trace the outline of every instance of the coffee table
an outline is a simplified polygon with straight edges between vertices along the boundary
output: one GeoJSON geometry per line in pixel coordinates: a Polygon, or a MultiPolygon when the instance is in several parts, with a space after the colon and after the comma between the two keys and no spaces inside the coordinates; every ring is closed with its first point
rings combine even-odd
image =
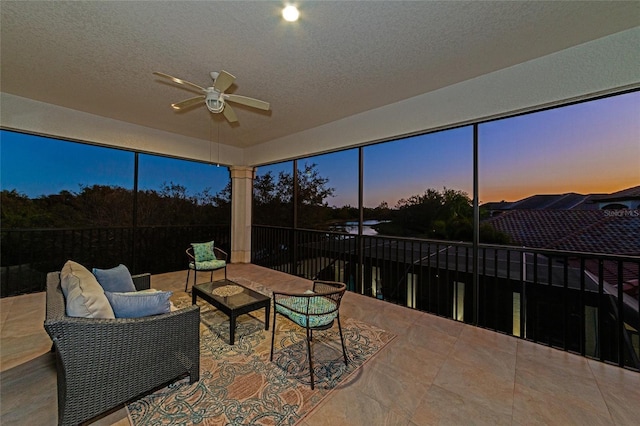
{"type": "Polygon", "coordinates": [[[199,297],[223,312],[230,318],[230,345],[234,345],[235,336],[236,320],[238,316],[263,308],[265,308],[265,330],[269,330],[270,303],[271,298],[248,288],[230,280],[225,279],[217,281],[199,284],[192,287],[192,304],[196,304],[196,298],[199,297]],[[238,286],[236,287],[225,287],[227,286],[238,286]],[[224,294],[232,294],[228,296],[224,294]]]}

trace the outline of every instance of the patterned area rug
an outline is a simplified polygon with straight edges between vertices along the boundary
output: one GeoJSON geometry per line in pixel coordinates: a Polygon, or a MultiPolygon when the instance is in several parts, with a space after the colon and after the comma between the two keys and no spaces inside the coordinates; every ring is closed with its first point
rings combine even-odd
{"type": "MultiPolygon", "coordinates": [[[[341,318],[349,364],[344,364],[337,325],[330,330],[315,333],[312,346],[314,366],[315,390],[311,390],[304,330],[282,317],[278,317],[273,362],[269,361],[272,319],[268,331],[264,330],[264,309],[239,317],[237,321],[235,346],[229,346],[229,318],[203,301],[198,300],[201,310],[201,351],[200,380],[191,385],[184,379],[145,397],[127,406],[131,422],[135,425],[294,425],[307,414],[338,385],[346,382],[353,373],[395,337],[391,333],[350,318],[341,318]]],[[[181,292],[172,299],[177,308],[191,304],[191,296],[181,292]]],[[[269,290],[243,278],[235,281],[269,295],[269,290]]]]}

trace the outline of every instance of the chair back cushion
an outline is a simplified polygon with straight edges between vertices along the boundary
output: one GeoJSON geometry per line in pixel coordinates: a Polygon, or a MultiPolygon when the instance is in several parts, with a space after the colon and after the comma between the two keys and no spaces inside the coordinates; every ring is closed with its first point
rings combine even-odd
{"type": "Polygon", "coordinates": [[[103,269],[93,268],[92,272],[95,276],[98,282],[103,288],[105,291],[114,292],[133,292],[137,290],[134,284],[130,273],[128,269],[125,265],[121,264],[111,269],[103,269]]]}
{"type": "Polygon", "coordinates": [[[196,262],[202,262],[209,261],[217,259],[214,252],[214,240],[209,242],[201,243],[191,243],[193,248],[194,256],[196,262]]]}
{"type": "Polygon", "coordinates": [[[74,317],[97,318],[115,318],[113,310],[103,290],[93,274],[83,266],[70,260],[65,263],[60,273],[61,287],[66,299],[66,312],[68,316],[74,317]]]}

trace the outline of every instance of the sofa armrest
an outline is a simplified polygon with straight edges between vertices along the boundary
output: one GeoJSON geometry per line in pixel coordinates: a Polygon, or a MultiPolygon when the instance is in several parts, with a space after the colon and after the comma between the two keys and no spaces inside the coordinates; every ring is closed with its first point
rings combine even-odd
{"type": "Polygon", "coordinates": [[[170,313],[134,319],[96,319],[67,317],[46,318],[44,326],[54,343],[58,366],[59,418],[60,424],[78,424],[162,386],[180,377],[188,375],[192,384],[199,379],[199,341],[200,308],[195,304],[170,313]]]}
{"type": "Polygon", "coordinates": [[[137,291],[150,289],[151,287],[151,274],[149,273],[143,273],[145,274],[132,275],[132,279],[135,287],[136,287],[137,291]]]}

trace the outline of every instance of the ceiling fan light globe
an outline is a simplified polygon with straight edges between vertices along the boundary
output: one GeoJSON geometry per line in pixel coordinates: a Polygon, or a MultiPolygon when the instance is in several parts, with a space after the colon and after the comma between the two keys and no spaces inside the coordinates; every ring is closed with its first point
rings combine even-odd
{"type": "Polygon", "coordinates": [[[207,98],[206,101],[207,108],[212,112],[215,113],[219,113],[223,111],[224,107],[224,103],[222,100],[213,98],[207,98]]]}

